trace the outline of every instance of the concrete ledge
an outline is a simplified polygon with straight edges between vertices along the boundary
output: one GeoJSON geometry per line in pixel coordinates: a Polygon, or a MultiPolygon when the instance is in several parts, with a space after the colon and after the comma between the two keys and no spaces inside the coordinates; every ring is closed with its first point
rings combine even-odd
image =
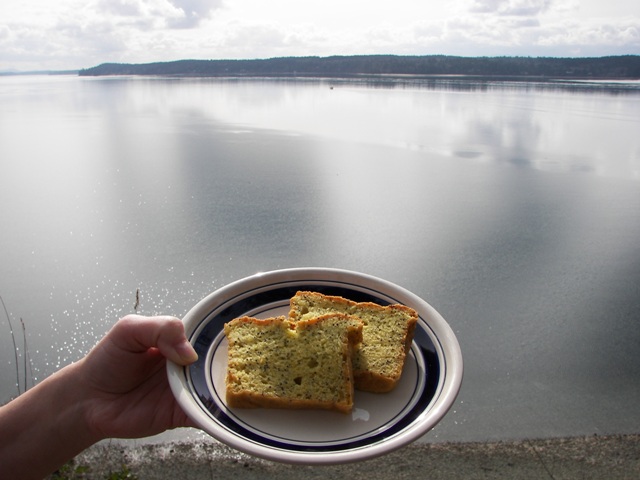
{"type": "Polygon", "coordinates": [[[325,467],[292,466],[261,460],[240,453],[214,441],[151,444],[130,446],[115,443],[105,443],[92,447],[74,460],[74,465],[88,466],[89,470],[82,478],[93,479],[104,479],[112,472],[121,472],[124,466],[140,480],[180,479],[287,480],[341,478],[375,480],[388,478],[393,480],[427,478],[431,480],[448,479],[604,479],[611,480],[640,478],[640,435],[620,435],[489,443],[456,443],[434,444],[416,443],[382,457],[355,464],[325,467]]]}

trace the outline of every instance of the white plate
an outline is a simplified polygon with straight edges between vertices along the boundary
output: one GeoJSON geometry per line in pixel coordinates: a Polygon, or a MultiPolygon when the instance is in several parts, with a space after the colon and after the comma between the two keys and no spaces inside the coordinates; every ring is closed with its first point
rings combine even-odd
{"type": "Polygon", "coordinates": [[[173,393],[186,414],[201,428],[218,440],[243,452],[274,461],[303,464],[334,464],[358,461],[384,454],[408,444],[431,430],[443,417],[452,405],[460,388],[463,370],[462,356],[456,336],[441,315],[425,301],[403,288],[384,280],[356,272],[322,268],[297,268],[256,274],[228,285],[210,294],[189,311],[183,319],[187,336],[199,355],[199,360],[187,368],[168,362],[168,376],[173,393]],[[372,301],[379,304],[400,303],[415,309],[420,317],[401,381],[392,392],[384,394],[356,392],[353,412],[350,416],[330,411],[257,409],[229,409],[225,403],[225,384],[227,343],[223,330],[224,323],[243,315],[265,318],[289,313],[289,299],[299,290],[316,291],[357,301],[372,301]]]}

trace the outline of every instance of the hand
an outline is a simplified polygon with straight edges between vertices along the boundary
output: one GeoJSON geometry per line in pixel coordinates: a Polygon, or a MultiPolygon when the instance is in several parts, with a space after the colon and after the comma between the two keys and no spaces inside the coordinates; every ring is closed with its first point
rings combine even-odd
{"type": "Polygon", "coordinates": [[[84,394],[87,420],[90,429],[101,438],[117,437],[122,438],[142,437],[156,434],[172,428],[187,426],[194,426],[178,405],[169,387],[166,370],[166,358],[182,365],[187,365],[197,360],[197,354],[186,339],[182,322],[174,317],[146,317],[131,314],[117,322],[111,330],[82,361],[80,382],[86,390],[84,394]]]}
{"type": "Polygon", "coordinates": [[[122,318],[85,358],[58,371],[12,401],[0,408],[0,462],[3,478],[40,479],[50,473],[83,450],[101,439],[113,437],[143,437],[159,433],[167,429],[192,425],[175,400],[170,389],[165,368],[168,359],[184,366],[196,361],[197,355],[185,337],[182,321],[174,317],[145,317],[132,315],[122,318]]]}

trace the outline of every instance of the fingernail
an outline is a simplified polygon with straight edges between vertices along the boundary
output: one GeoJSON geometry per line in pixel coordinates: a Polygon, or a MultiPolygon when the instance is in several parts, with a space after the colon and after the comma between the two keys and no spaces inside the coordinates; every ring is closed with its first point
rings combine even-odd
{"type": "Polygon", "coordinates": [[[198,358],[197,354],[189,342],[184,342],[175,346],[176,352],[183,361],[184,363],[189,364],[195,362],[198,358]]]}

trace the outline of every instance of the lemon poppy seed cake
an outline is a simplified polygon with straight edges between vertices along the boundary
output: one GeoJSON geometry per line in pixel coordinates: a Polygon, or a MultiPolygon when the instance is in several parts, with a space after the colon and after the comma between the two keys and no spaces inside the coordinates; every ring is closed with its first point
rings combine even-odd
{"type": "Polygon", "coordinates": [[[317,292],[298,292],[291,298],[289,318],[293,321],[302,321],[334,312],[344,313],[359,318],[363,323],[363,340],[355,352],[353,362],[355,388],[362,391],[382,393],[390,391],[395,387],[401,376],[407,354],[411,345],[418,317],[417,312],[411,308],[398,304],[383,306],[369,302],[357,302],[340,297],[321,294],[317,292]]]}
{"type": "Polygon", "coordinates": [[[362,340],[362,322],[344,314],[334,313],[295,323],[291,322],[284,316],[266,319],[243,317],[232,320],[223,327],[228,341],[228,361],[226,381],[226,401],[230,408],[258,408],[320,409],[335,410],[346,413],[352,410],[354,386],[353,381],[352,356],[355,346],[362,340]]]}

